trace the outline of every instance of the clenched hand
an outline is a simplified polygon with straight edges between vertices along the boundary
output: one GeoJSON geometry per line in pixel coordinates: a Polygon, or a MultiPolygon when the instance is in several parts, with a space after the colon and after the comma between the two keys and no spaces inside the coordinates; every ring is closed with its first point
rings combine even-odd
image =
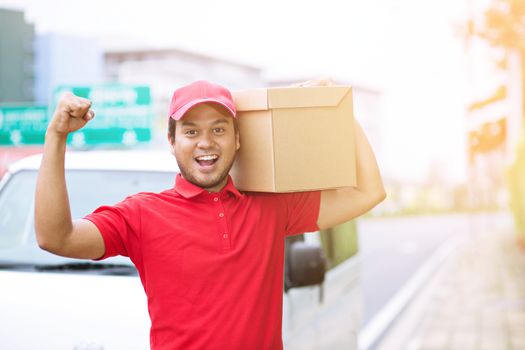
{"type": "Polygon", "coordinates": [[[90,120],[94,118],[94,112],[90,109],[92,101],[75,95],[70,92],[65,92],[61,96],[51,121],[48,126],[47,132],[56,134],[62,136],[66,136],[70,133],[75,131],[85,126],[90,120]]]}

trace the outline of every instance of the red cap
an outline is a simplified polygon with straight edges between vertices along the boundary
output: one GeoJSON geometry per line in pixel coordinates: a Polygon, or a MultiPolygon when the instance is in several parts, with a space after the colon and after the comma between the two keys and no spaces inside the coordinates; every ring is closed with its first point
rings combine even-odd
{"type": "Polygon", "coordinates": [[[236,109],[230,91],[222,86],[208,82],[209,81],[199,80],[175,90],[169,108],[168,116],[176,120],[181,119],[186,112],[192,107],[198,104],[208,102],[217,103],[223,106],[231,113],[232,117],[236,117],[236,109]]]}

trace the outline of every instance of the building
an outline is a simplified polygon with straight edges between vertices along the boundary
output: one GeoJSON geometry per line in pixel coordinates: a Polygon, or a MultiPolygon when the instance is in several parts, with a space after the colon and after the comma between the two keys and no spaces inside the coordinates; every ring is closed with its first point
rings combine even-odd
{"type": "Polygon", "coordinates": [[[262,82],[261,72],[259,68],[206,55],[179,49],[140,49],[136,50],[107,51],[105,55],[105,74],[107,80],[123,83],[138,84],[144,84],[150,86],[155,100],[163,106],[167,105],[175,87],[200,79],[209,80],[229,87],[233,89],[239,88],[261,86],[262,82]]]}
{"type": "Polygon", "coordinates": [[[166,142],[166,115],[170,99],[175,88],[199,79],[203,79],[211,81],[227,86],[232,89],[264,86],[260,68],[215,57],[179,49],[137,49],[127,50],[109,51],[105,53],[105,71],[106,81],[128,84],[146,85],[150,87],[154,109],[153,142],[165,146],[166,142]]]}
{"type": "Polygon", "coordinates": [[[56,34],[39,35],[35,39],[35,101],[39,104],[50,104],[54,89],[61,85],[68,85],[81,86],[86,85],[99,84],[104,81],[103,66],[104,62],[103,51],[99,48],[97,39],[92,38],[74,37],[56,34]]]}
{"type": "Polygon", "coordinates": [[[34,32],[34,28],[33,24],[27,23],[24,18],[24,13],[20,11],[4,9],[0,9],[0,103],[25,102],[31,102],[34,98],[33,83],[34,85],[34,51],[33,46],[34,32]]]}

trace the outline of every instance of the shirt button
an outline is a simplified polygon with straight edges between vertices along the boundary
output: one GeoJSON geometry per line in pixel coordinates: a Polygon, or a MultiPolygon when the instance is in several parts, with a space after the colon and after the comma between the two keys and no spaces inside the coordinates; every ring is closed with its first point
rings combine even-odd
{"type": "Polygon", "coordinates": [[[214,197],[213,200],[215,202],[219,201],[218,200],[218,197],[214,197]]]}
{"type": "Polygon", "coordinates": [[[223,238],[226,239],[228,238],[228,234],[223,234],[223,238]]]}
{"type": "Polygon", "coordinates": [[[220,212],[222,213],[219,213],[219,217],[222,217],[220,218],[224,217],[224,213],[220,212]]]}

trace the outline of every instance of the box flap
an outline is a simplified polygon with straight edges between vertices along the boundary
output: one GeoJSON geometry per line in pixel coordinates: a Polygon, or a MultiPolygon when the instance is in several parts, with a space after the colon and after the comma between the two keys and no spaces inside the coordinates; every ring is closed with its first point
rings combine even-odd
{"type": "Polygon", "coordinates": [[[321,107],[338,106],[340,103],[351,90],[351,86],[321,86],[319,87],[292,87],[264,88],[233,91],[232,94],[236,107],[237,111],[252,111],[283,108],[314,107],[321,107]]]}
{"type": "Polygon", "coordinates": [[[265,110],[269,109],[268,107],[267,88],[261,88],[259,89],[253,89],[236,91],[232,91],[232,95],[237,111],[248,111],[265,110]]]}
{"type": "Polygon", "coordinates": [[[282,108],[311,107],[336,106],[340,103],[347,94],[351,91],[351,87],[347,86],[322,86],[318,87],[295,87],[273,88],[268,88],[268,106],[273,109],[282,108]]]}
{"type": "Polygon", "coordinates": [[[337,107],[326,107],[279,108],[272,110],[276,185],[276,192],[306,190],[355,186],[356,182],[355,167],[355,149],[353,107],[352,93],[350,91],[337,107]]]}

